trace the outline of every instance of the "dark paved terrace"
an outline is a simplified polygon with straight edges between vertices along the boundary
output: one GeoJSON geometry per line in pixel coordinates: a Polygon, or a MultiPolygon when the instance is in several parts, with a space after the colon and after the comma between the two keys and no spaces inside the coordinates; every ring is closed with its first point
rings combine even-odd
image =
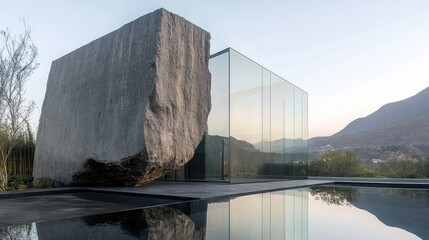
{"type": "Polygon", "coordinates": [[[272,191],[284,189],[298,188],[326,184],[339,184],[378,187],[422,188],[429,189],[429,180],[417,179],[397,179],[375,178],[342,178],[320,177],[311,177],[307,180],[296,180],[269,182],[251,183],[244,183],[234,184],[215,182],[185,182],[159,181],[153,182],[143,187],[98,187],[92,188],[88,187],[89,190],[128,193],[132,193],[162,196],[166,196],[203,199],[225,197],[248,194],[272,191]]]}
{"type": "Polygon", "coordinates": [[[291,180],[289,181],[263,182],[261,183],[245,183],[233,184],[217,182],[181,182],[159,181],[153,182],[143,187],[104,187],[88,188],[86,189],[101,191],[133,193],[162,196],[168,196],[203,199],[234,196],[248,194],[266,192],[283,189],[300,188],[309,186],[333,183],[333,181],[317,180],[291,180]]]}

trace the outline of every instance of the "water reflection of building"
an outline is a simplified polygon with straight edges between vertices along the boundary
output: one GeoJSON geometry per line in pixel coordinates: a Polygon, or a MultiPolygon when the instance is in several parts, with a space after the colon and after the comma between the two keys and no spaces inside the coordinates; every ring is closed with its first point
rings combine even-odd
{"type": "Polygon", "coordinates": [[[210,71],[212,75],[212,87],[211,91],[212,103],[212,109],[209,116],[207,133],[198,147],[192,160],[183,167],[165,176],[165,180],[182,180],[244,182],[288,179],[307,178],[308,146],[308,119],[307,115],[308,103],[307,93],[231,48],[229,48],[211,56],[210,63],[210,71]]]}
{"type": "Polygon", "coordinates": [[[219,201],[208,204],[207,217],[206,239],[303,239],[308,239],[308,189],[294,189],[288,190],[243,196],[223,201],[219,201]]]}

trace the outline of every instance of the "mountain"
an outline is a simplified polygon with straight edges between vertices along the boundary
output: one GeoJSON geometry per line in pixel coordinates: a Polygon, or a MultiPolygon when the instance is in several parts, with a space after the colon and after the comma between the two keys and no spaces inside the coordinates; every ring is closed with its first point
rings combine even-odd
{"type": "Polygon", "coordinates": [[[294,152],[296,148],[303,148],[301,147],[305,144],[304,140],[300,138],[296,139],[290,139],[282,138],[284,139],[280,139],[272,141],[267,141],[259,142],[253,145],[255,148],[261,151],[266,152],[283,153],[284,151],[287,153],[292,153],[294,152]],[[263,145],[266,148],[271,147],[268,149],[263,149],[263,145]]]}
{"type": "Polygon", "coordinates": [[[383,106],[380,109],[366,117],[357,119],[348,124],[344,129],[337,133],[332,136],[341,136],[359,133],[361,132],[373,130],[380,129],[384,128],[396,123],[410,120],[416,117],[429,117],[429,87],[414,96],[401,101],[390,103],[383,106]]]}
{"type": "Polygon", "coordinates": [[[408,155],[429,156],[429,87],[414,96],[400,101],[387,104],[368,116],[354,120],[342,130],[329,137],[316,137],[309,140],[309,151],[313,156],[328,149],[351,149],[357,152],[362,158],[366,159],[379,158],[384,155],[388,154],[399,155],[408,155]]]}

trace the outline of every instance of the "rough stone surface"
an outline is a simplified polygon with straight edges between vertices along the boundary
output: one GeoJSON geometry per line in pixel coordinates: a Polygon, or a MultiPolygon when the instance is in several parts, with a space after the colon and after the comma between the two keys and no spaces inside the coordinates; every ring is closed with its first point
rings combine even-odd
{"type": "MultiPolygon", "coordinates": [[[[64,219],[55,221],[39,222],[36,225],[39,239],[49,240],[66,239],[115,239],[126,240],[131,239],[170,240],[193,240],[206,239],[206,222],[196,222],[188,215],[173,207],[167,206],[159,206],[157,207],[145,208],[136,210],[96,215],[78,218],[64,219]]],[[[199,215],[199,219],[206,219],[207,215],[205,211],[198,213],[194,213],[191,215],[199,215]]],[[[25,225],[20,228],[26,231],[25,225]]]]}
{"type": "Polygon", "coordinates": [[[210,75],[208,68],[210,34],[182,18],[163,9],[159,9],[136,20],[54,61],[51,67],[39,125],[33,174],[35,178],[48,177],[66,184],[70,183],[96,185],[114,184],[121,185],[142,185],[184,165],[191,158],[207,127],[207,118],[211,107],[210,100],[210,75]]]}

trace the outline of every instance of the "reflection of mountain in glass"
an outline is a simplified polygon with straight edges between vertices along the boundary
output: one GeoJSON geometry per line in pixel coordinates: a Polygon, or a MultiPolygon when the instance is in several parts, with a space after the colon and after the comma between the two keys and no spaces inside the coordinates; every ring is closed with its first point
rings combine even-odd
{"type": "MultiPolygon", "coordinates": [[[[242,140],[237,139],[233,137],[227,138],[219,136],[206,135],[204,141],[207,143],[203,152],[208,166],[224,161],[226,163],[225,159],[231,159],[231,174],[233,177],[254,178],[278,178],[307,177],[307,162],[302,149],[302,139],[294,140],[285,139],[288,143],[295,142],[300,142],[301,149],[294,151],[293,144],[291,150],[284,152],[277,149],[276,151],[262,151],[257,148],[261,147],[262,143],[256,144],[252,144],[242,140]]],[[[284,142],[282,139],[275,142],[277,145],[284,142]]],[[[216,167],[212,166],[216,169],[221,169],[221,167],[216,167]]],[[[227,167],[224,171],[227,172],[227,167]]]]}
{"type": "MultiPolygon", "coordinates": [[[[231,136],[230,138],[231,150],[231,175],[238,177],[248,177],[287,178],[306,178],[307,174],[307,162],[302,149],[302,144],[300,149],[285,151],[277,149],[273,149],[270,151],[265,150],[263,151],[260,150],[262,143],[253,145],[245,141],[239,140],[231,136]]],[[[278,140],[277,143],[285,141],[282,140],[278,140]]],[[[295,140],[284,140],[289,141],[295,142],[295,140]]]]}
{"type": "Polygon", "coordinates": [[[187,163],[183,168],[173,173],[167,174],[166,179],[210,179],[225,180],[229,178],[231,182],[240,181],[251,181],[252,178],[259,182],[262,179],[284,179],[307,178],[307,161],[308,157],[307,153],[303,148],[304,144],[302,139],[293,140],[287,139],[275,141],[275,147],[281,143],[288,144],[292,142],[296,142],[296,148],[293,150],[288,150],[284,152],[277,149],[277,152],[265,150],[267,143],[252,144],[246,141],[232,137],[228,137],[206,134],[197,148],[192,160],[187,163]],[[261,144],[265,144],[264,149],[259,149],[261,144]]]}
{"type": "Polygon", "coordinates": [[[328,204],[343,205],[352,205],[356,207],[370,212],[386,225],[400,228],[413,233],[423,239],[429,239],[429,190],[423,190],[398,189],[380,188],[363,188],[335,187],[329,187],[321,186],[321,187],[311,187],[311,195],[322,200],[328,204]]]}
{"type": "Polygon", "coordinates": [[[265,141],[254,144],[255,148],[261,151],[267,152],[284,153],[282,152],[290,153],[294,153],[296,149],[300,148],[304,145],[307,141],[300,138],[298,139],[290,139],[282,138],[284,139],[280,139],[269,142],[270,141],[265,141]],[[270,146],[270,149],[264,149],[264,146],[270,146]]]}
{"type": "Polygon", "coordinates": [[[206,217],[207,203],[199,204],[199,206],[189,203],[187,204],[178,204],[173,207],[167,206],[162,206],[130,211],[99,215],[54,221],[37,223],[37,232],[40,239],[47,239],[110,239],[204,239],[206,228],[206,217]]]}

